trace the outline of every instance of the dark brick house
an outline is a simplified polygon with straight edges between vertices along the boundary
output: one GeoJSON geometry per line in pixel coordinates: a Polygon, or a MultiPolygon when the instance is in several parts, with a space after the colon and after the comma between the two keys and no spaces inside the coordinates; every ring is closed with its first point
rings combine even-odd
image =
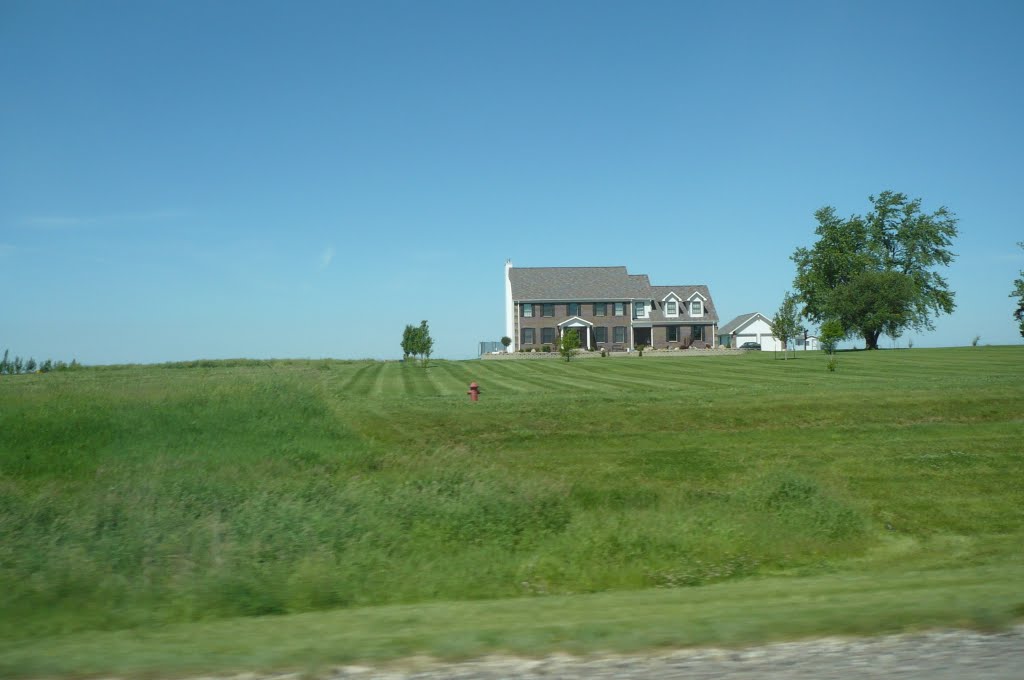
{"type": "Polygon", "coordinates": [[[651,286],[647,275],[632,275],[623,267],[571,267],[515,268],[508,261],[505,268],[506,302],[506,333],[513,341],[512,349],[541,349],[545,344],[554,348],[563,332],[571,328],[578,331],[583,349],[630,350],[641,344],[658,349],[714,346],[719,318],[707,285],[651,286]]]}

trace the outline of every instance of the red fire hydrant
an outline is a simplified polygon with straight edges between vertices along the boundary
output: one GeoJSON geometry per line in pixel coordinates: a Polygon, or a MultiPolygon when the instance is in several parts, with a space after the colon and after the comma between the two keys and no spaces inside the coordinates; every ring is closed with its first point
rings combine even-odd
{"type": "Polygon", "coordinates": [[[474,380],[469,386],[469,390],[467,393],[470,397],[471,401],[475,402],[479,400],[480,389],[477,383],[474,380]]]}

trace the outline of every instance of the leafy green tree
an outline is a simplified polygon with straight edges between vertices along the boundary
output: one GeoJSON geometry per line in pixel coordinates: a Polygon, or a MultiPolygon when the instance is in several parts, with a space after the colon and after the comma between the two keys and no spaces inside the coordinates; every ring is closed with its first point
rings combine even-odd
{"type": "Polygon", "coordinates": [[[830,319],[822,324],[819,335],[819,340],[823,349],[830,355],[834,355],[839,341],[845,337],[846,333],[841,322],[837,319],[830,319]]]}
{"type": "Polygon", "coordinates": [[[577,330],[573,329],[567,329],[562,335],[559,342],[558,351],[567,363],[579,352],[580,340],[577,330]]]}
{"type": "Polygon", "coordinates": [[[507,353],[508,349],[512,342],[511,338],[507,336],[503,336],[500,341],[504,348],[507,353]]]}
{"type": "Polygon", "coordinates": [[[9,349],[5,349],[2,360],[0,360],[0,374],[8,374],[11,372],[11,368],[9,360],[9,349]]]}
{"type": "Polygon", "coordinates": [[[784,358],[788,360],[788,347],[789,341],[795,339],[801,331],[800,323],[799,302],[798,297],[787,291],[778,311],[770,322],[772,334],[783,343],[784,358]]]}
{"type": "MultiPolygon", "coordinates": [[[[1015,287],[1014,291],[1010,293],[1010,297],[1017,297],[1017,308],[1013,315],[1018,322],[1021,336],[1024,337],[1024,270],[1020,270],[1020,277],[1014,281],[1015,287]]],[[[1024,249],[1024,241],[1018,242],[1018,246],[1024,249]]]]}
{"type": "Polygon", "coordinates": [[[13,363],[13,374],[21,374],[23,366],[21,356],[16,356],[13,363]]]}
{"type": "Polygon", "coordinates": [[[418,327],[408,326],[406,328],[407,337],[403,337],[403,351],[408,351],[408,356],[419,356],[423,365],[427,365],[433,350],[433,340],[430,336],[428,322],[424,319],[418,327]]]}
{"type": "Polygon", "coordinates": [[[877,348],[877,340],[883,333],[897,338],[905,328],[913,325],[914,313],[912,299],[915,293],[915,284],[910,276],[895,271],[866,271],[857,275],[847,284],[837,289],[832,296],[831,312],[849,333],[858,333],[867,340],[873,341],[873,346],[877,348]]]}
{"type": "Polygon", "coordinates": [[[424,364],[428,363],[433,351],[433,340],[430,334],[427,320],[422,320],[419,330],[419,345],[420,353],[424,360],[424,364]]]}
{"type": "Polygon", "coordinates": [[[416,328],[410,324],[407,324],[404,329],[401,344],[403,352],[403,359],[407,359],[411,356],[415,354],[415,340],[416,328]]]}
{"type": "Polygon", "coordinates": [[[25,367],[26,372],[30,373],[35,372],[37,367],[37,363],[33,357],[30,357],[27,361],[25,367]]]}
{"type": "Polygon", "coordinates": [[[831,319],[840,319],[848,336],[855,333],[864,337],[867,349],[877,349],[879,336],[884,332],[898,336],[906,328],[933,329],[933,316],[953,312],[954,296],[946,281],[935,269],[950,264],[955,257],[950,248],[958,233],[956,216],[943,206],[929,215],[921,211],[921,199],[909,199],[905,194],[885,191],[869,198],[872,209],[866,216],[854,215],[847,219],[840,218],[834,208],[826,206],[815,212],[817,241],[812,248],[798,248],[791,257],[798,269],[794,285],[804,305],[803,315],[818,323],[831,319]],[[865,278],[877,274],[893,275],[883,281],[896,285],[902,300],[895,300],[892,292],[881,295],[887,306],[886,318],[880,321],[867,306],[853,303],[854,292],[866,293],[870,282],[883,282],[881,278],[865,278]]]}

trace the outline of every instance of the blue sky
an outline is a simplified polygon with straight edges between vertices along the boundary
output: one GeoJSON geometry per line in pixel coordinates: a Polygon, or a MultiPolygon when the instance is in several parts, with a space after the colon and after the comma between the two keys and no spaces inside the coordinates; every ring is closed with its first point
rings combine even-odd
{"type": "Polygon", "coordinates": [[[0,7],[0,346],[23,356],[108,363],[235,357],[397,358],[403,326],[428,318],[440,357],[465,358],[503,333],[503,266],[625,266],[659,284],[707,283],[724,320],[752,310],[772,315],[793,280],[792,250],[813,243],[813,211],[828,203],[844,214],[867,212],[867,197],[888,188],[922,198],[927,211],[946,205],[961,218],[956,261],[946,272],[959,307],[930,333],[912,335],[915,346],[1019,343],[1009,291],[1024,262],[1021,200],[1024,195],[1024,2],[513,2],[61,2],[4,0],[0,7]]]}

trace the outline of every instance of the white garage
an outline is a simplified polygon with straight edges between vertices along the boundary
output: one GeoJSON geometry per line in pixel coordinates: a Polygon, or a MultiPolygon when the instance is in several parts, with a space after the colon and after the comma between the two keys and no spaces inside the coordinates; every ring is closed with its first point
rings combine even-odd
{"type": "Polygon", "coordinates": [[[719,345],[737,348],[746,342],[756,342],[760,344],[762,351],[782,351],[782,343],[772,335],[769,319],[762,314],[755,312],[739,316],[721,327],[718,331],[719,345]]]}

